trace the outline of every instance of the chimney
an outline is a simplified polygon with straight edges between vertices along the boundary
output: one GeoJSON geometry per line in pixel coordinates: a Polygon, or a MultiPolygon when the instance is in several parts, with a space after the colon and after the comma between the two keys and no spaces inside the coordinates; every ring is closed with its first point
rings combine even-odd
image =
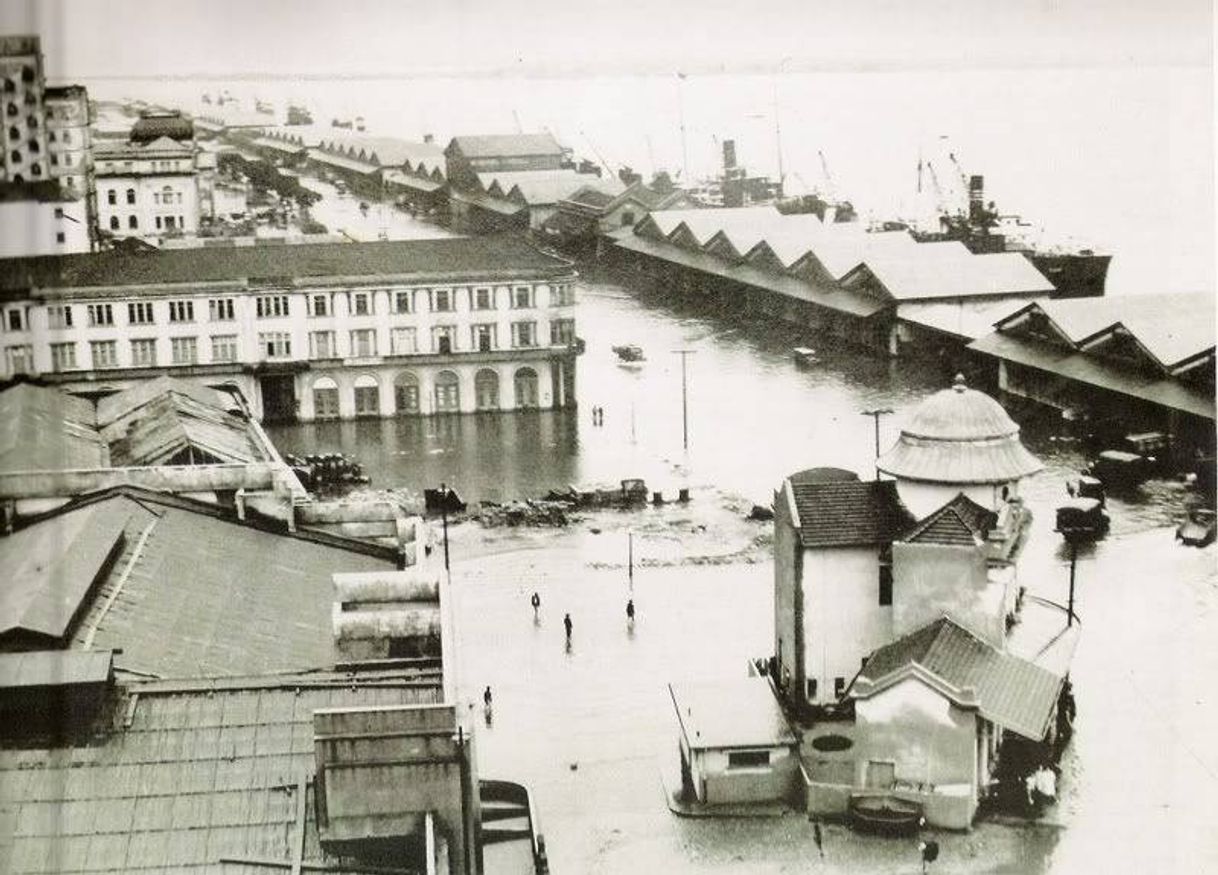
{"type": "Polygon", "coordinates": [[[723,141],[723,165],[725,171],[729,171],[735,168],[737,163],[735,143],[731,138],[723,141]]]}
{"type": "Polygon", "coordinates": [[[969,200],[969,219],[974,222],[981,221],[984,211],[984,180],[982,175],[970,175],[969,180],[968,194],[969,200]]]}

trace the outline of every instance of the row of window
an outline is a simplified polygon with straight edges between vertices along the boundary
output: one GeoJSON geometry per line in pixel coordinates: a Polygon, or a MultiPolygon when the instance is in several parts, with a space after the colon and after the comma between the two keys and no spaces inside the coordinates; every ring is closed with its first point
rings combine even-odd
{"type": "MultiPolygon", "coordinates": [[[[186,224],[183,216],[162,216],[154,216],[156,229],[164,230],[186,229],[186,224]]],[[[120,217],[112,215],[109,220],[109,230],[119,230],[121,226],[120,217]]],[[[132,214],[128,219],[128,229],[135,230],[139,228],[138,218],[132,214]]]]}
{"type": "MultiPolygon", "coordinates": [[[[89,341],[89,369],[118,368],[118,340],[89,341]]],[[[78,343],[70,342],[50,344],[51,366],[54,372],[76,370],[80,368],[77,352],[78,343]]],[[[153,367],[158,365],[157,342],[153,337],[129,340],[132,367],[153,367]]],[[[198,362],[198,337],[178,337],[170,339],[170,363],[176,365],[190,365],[198,362]]],[[[238,343],[236,335],[211,336],[211,362],[237,362],[238,343]]],[[[27,373],[33,370],[32,346],[10,347],[6,350],[10,373],[27,373]]]]}
{"type": "MultiPolygon", "coordinates": [[[[491,287],[475,287],[466,289],[440,289],[420,290],[427,294],[430,312],[456,312],[458,292],[465,290],[471,311],[497,310],[495,289],[491,287]]],[[[350,292],[350,311],[352,315],[373,315],[376,311],[376,298],[372,292],[350,292]]],[[[528,309],[536,306],[535,290],[529,286],[516,286],[511,288],[509,300],[511,309],[528,309]]],[[[308,316],[321,317],[333,315],[330,296],[326,294],[314,294],[307,297],[308,316]]],[[[393,293],[392,304],[393,312],[400,314],[415,312],[415,290],[402,290],[393,293]]],[[[574,289],[569,283],[552,287],[551,306],[568,306],[574,303],[574,289]]],[[[283,314],[287,314],[286,295],[283,314]]]]}
{"type": "MultiPolygon", "coordinates": [[[[261,359],[286,359],[292,357],[292,338],[290,332],[263,332],[257,335],[261,359]]],[[[89,341],[90,369],[118,368],[118,341],[114,340],[89,341]]],[[[350,355],[357,359],[378,356],[376,329],[358,329],[350,332],[350,355]]],[[[308,334],[309,358],[328,359],[337,357],[336,331],[319,331],[308,334]]],[[[130,339],[131,367],[157,366],[157,342],[155,338],[130,339]]],[[[170,339],[171,363],[176,365],[197,364],[197,337],[178,337],[170,339]]],[[[213,335],[211,339],[211,362],[234,362],[238,360],[238,339],[236,335],[213,335]]],[[[52,369],[57,371],[78,369],[76,342],[50,343],[52,369]]],[[[419,352],[416,328],[395,328],[391,334],[391,354],[404,355],[419,352]]],[[[441,326],[432,329],[432,352],[451,353],[457,349],[455,326],[441,326]]],[[[471,350],[490,351],[497,348],[494,325],[471,326],[471,350]]],[[[9,346],[9,373],[24,373],[32,370],[32,346],[9,346]]],[[[512,348],[529,348],[537,345],[536,324],[531,322],[513,323],[512,348]]],[[[562,320],[551,323],[551,345],[569,344],[574,336],[574,320],[562,320]]],[[[70,310],[61,310],[68,315],[70,326],[70,310]]],[[[107,308],[111,305],[89,305],[107,308]]],[[[132,305],[141,308],[148,304],[132,305]]]]}
{"type": "MultiPolygon", "coordinates": [[[[432,409],[439,413],[457,412],[461,410],[460,379],[453,371],[441,371],[434,375],[432,409]]],[[[401,414],[417,414],[421,412],[419,380],[412,374],[404,371],[393,380],[394,411],[401,414]]],[[[315,380],[312,391],[315,418],[322,419],[338,418],[340,414],[338,385],[329,376],[315,380]]],[[[358,377],[353,389],[354,411],[357,416],[380,416],[380,385],[373,376],[358,377]]],[[[489,368],[476,373],[474,380],[475,410],[495,410],[500,408],[500,376],[489,368]]],[[[521,367],[514,373],[512,383],[516,408],[534,408],[539,404],[538,375],[531,367],[521,367]]]]}
{"type": "MultiPolygon", "coordinates": [[[[152,193],[153,203],[166,205],[174,203],[179,204],[183,203],[183,194],[167,185],[158,191],[152,193]]],[[[125,192],[125,200],[128,205],[134,205],[137,201],[136,188],[127,188],[125,192]]],[[[112,205],[117,205],[119,196],[118,190],[112,188],[107,190],[107,204],[112,205]]]]}

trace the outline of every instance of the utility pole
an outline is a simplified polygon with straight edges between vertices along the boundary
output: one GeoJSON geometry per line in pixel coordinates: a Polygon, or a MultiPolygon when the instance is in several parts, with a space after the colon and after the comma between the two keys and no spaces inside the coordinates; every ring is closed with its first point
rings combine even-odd
{"type": "Polygon", "coordinates": [[[1069,587],[1068,602],[1067,611],[1068,615],[1067,622],[1068,627],[1072,626],[1075,618],[1074,606],[1075,596],[1076,563],[1077,559],[1077,538],[1067,531],[1067,542],[1070,547],[1070,564],[1069,587]]]}
{"type": "Polygon", "coordinates": [[[673,353],[681,356],[682,396],[683,447],[687,453],[689,445],[688,436],[688,416],[687,393],[687,369],[686,364],[688,355],[696,353],[696,350],[686,349],[672,350],[673,353]]]}
{"type": "Polygon", "coordinates": [[[445,571],[449,571],[450,566],[449,553],[449,545],[447,515],[447,508],[449,492],[445,483],[441,483],[441,506],[445,571]]]}
{"type": "Polygon", "coordinates": [[[880,455],[880,427],[879,422],[881,416],[892,414],[893,410],[889,408],[875,408],[861,411],[861,415],[869,416],[873,418],[874,422],[874,442],[875,458],[877,461],[875,476],[877,482],[880,478],[880,472],[878,468],[878,459],[880,455]]]}
{"type": "Polygon", "coordinates": [[[632,531],[628,533],[628,579],[630,591],[633,592],[633,534],[632,531]]]}

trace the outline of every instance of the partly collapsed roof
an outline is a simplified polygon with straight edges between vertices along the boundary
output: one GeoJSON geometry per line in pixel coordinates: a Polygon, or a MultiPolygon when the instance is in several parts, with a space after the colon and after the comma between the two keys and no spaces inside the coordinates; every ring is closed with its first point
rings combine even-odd
{"type": "Polygon", "coordinates": [[[847,695],[857,699],[867,699],[912,676],[934,688],[960,707],[976,708],[982,717],[1034,741],[1042,740],[1047,732],[1064,678],[1021,658],[1004,653],[981,640],[949,617],[943,617],[871,653],[847,695]]]}
{"type": "Polygon", "coordinates": [[[807,479],[796,475],[786,481],[783,489],[789,492],[793,506],[793,522],[799,532],[803,547],[834,547],[882,545],[898,539],[916,521],[900,500],[894,481],[807,479]]]}

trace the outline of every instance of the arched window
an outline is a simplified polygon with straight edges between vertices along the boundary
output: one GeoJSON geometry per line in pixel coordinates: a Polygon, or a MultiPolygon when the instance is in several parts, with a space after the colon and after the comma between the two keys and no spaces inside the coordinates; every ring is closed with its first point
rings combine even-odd
{"type": "Polygon", "coordinates": [[[40,147],[39,142],[35,139],[31,138],[28,142],[28,147],[31,152],[36,154],[40,152],[40,147]]]}
{"type": "Polygon", "coordinates": [[[115,205],[117,202],[117,191],[111,188],[108,192],[107,200],[109,205],[115,205]]]}
{"type": "Polygon", "coordinates": [[[138,220],[136,216],[133,215],[128,218],[128,225],[129,229],[138,229],[138,220]]]}
{"type": "Polygon", "coordinates": [[[42,176],[42,166],[36,163],[31,166],[30,170],[33,176],[42,176]]]}
{"type": "Polygon", "coordinates": [[[27,124],[32,130],[37,129],[39,125],[37,116],[33,115],[27,116],[27,124]]]}
{"type": "Polygon", "coordinates": [[[515,402],[517,408],[533,408],[538,406],[538,377],[536,371],[528,367],[524,367],[517,370],[514,377],[515,402]]]}
{"type": "Polygon", "coordinates": [[[6,110],[6,114],[10,117],[16,117],[19,113],[19,109],[16,103],[8,102],[6,110]]]}
{"type": "Polygon", "coordinates": [[[109,221],[110,229],[113,230],[118,230],[120,226],[119,218],[116,216],[111,216],[109,221]]]}
{"type": "Polygon", "coordinates": [[[171,186],[165,185],[162,190],[162,203],[168,204],[172,202],[173,194],[173,190],[171,186]]]}
{"type": "Polygon", "coordinates": [[[492,369],[483,369],[478,371],[475,377],[475,398],[477,410],[497,410],[499,406],[499,375],[492,369]]]}
{"type": "Polygon", "coordinates": [[[420,413],[419,396],[419,383],[417,377],[412,372],[402,372],[395,377],[394,384],[395,409],[398,414],[416,414],[420,413]]]}
{"type": "Polygon", "coordinates": [[[11,126],[9,129],[9,137],[11,140],[15,140],[19,139],[21,135],[19,129],[15,126],[11,126]]]}
{"type": "Polygon", "coordinates": [[[130,188],[126,190],[126,200],[127,204],[132,205],[136,203],[136,195],[135,190],[130,188]]]}
{"type": "Polygon", "coordinates": [[[334,419],[339,417],[339,392],[337,384],[332,378],[323,376],[315,380],[312,387],[313,395],[314,415],[315,419],[334,419]]]}
{"type": "Polygon", "coordinates": [[[435,378],[435,412],[459,412],[460,406],[459,379],[455,373],[446,370],[438,372],[435,378]]]}
{"type": "Polygon", "coordinates": [[[10,154],[10,160],[14,163],[18,163],[22,161],[22,153],[18,150],[12,150],[10,154]]]}
{"type": "Polygon", "coordinates": [[[356,378],[354,387],[355,409],[355,416],[379,416],[380,412],[379,401],[379,385],[375,377],[365,374],[356,378]]]}

